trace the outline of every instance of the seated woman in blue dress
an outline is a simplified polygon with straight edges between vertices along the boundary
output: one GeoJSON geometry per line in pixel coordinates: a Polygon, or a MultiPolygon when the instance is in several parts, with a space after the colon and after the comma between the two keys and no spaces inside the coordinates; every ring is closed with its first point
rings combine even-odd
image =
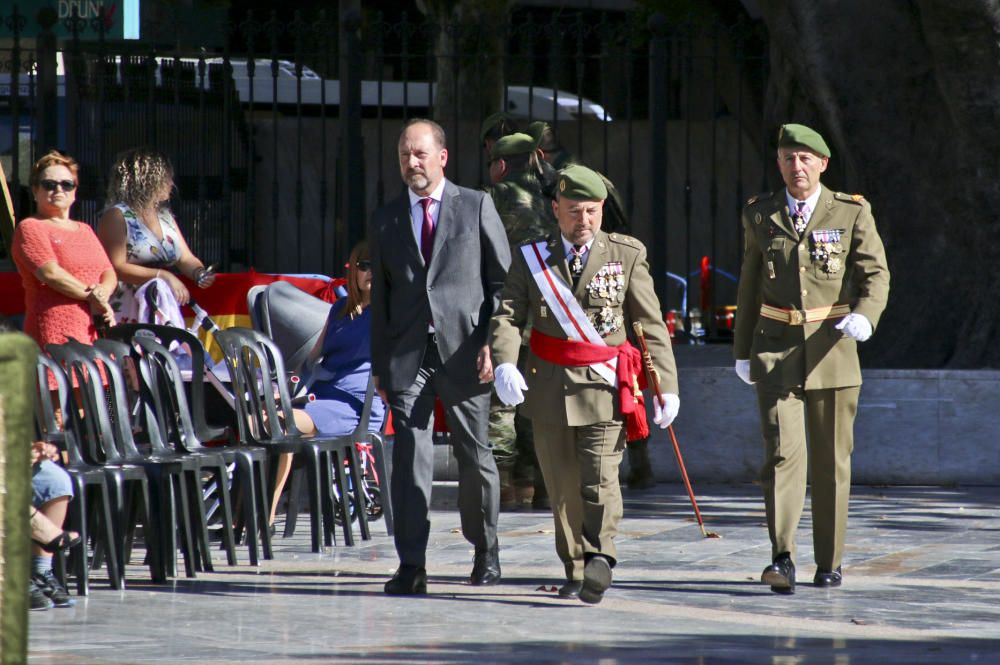
{"type": "MultiPolygon", "coordinates": [[[[372,275],[367,243],[363,241],[355,246],[350,255],[347,276],[347,296],[334,303],[330,310],[324,330],[309,357],[307,364],[319,359],[310,378],[309,391],[317,398],[305,405],[305,410],[314,423],[316,432],[321,435],[337,436],[352,433],[357,426],[362,410],[371,368],[371,315],[369,310],[372,275]]],[[[377,396],[373,401],[368,430],[375,432],[380,431],[384,417],[384,405],[377,396]]]]}
{"type": "MultiPolygon", "coordinates": [[[[353,248],[349,260],[347,275],[347,296],[338,300],[331,308],[323,331],[307,359],[306,366],[314,365],[309,379],[309,390],[317,399],[306,404],[304,411],[295,409],[295,424],[302,433],[332,436],[346,435],[354,431],[360,419],[371,368],[370,325],[371,316],[369,310],[372,275],[367,243],[362,241],[353,248]]],[[[269,523],[273,527],[281,494],[291,469],[292,454],[284,454],[279,457],[269,523]]],[[[385,406],[376,393],[372,406],[368,430],[374,432],[380,431],[385,415],[385,406]]]]}

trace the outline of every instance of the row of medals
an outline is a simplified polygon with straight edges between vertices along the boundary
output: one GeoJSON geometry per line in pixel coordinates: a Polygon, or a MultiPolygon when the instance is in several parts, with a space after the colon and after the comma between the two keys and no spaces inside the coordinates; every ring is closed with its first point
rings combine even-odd
{"type": "Polygon", "coordinates": [[[606,337],[622,329],[624,325],[624,317],[620,312],[616,313],[614,308],[619,306],[624,301],[625,279],[621,262],[608,262],[597,272],[588,285],[587,289],[592,299],[605,299],[606,303],[593,317],[593,323],[598,332],[602,337],[606,337]]]}
{"type": "Polygon", "coordinates": [[[825,272],[832,275],[838,273],[842,268],[842,262],[838,255],[843,253],[843,246],[841,242],[842,233],[841,229],[825,229],[823,230],[814,230],[811,234],[813,248],[810,253],[812,260],[820,264],[820,268],[825,272]]]}

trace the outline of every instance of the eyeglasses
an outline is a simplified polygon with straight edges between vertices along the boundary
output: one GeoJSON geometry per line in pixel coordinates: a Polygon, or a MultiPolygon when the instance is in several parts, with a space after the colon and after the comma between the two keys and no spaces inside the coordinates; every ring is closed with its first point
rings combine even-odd
{"type": "Polygon", "coordinates": [[[59,180],[45,179],[40,181],[40,185],[45,191],[52,192],[56,191],[56,189],[61,187],[62,191],[67,192],[73,191],[76,187],[76,183],[71,180],[59,180]]]}
{"type": "Polygon", "coordinates": [[[355,264],[358,270],[366,272],[371,270],[371,260],[360,260],[355,264]]]}

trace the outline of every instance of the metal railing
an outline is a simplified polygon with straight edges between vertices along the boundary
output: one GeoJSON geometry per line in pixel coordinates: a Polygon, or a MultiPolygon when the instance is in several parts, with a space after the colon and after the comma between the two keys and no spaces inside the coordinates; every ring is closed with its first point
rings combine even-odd
{"type": "Polygon", "coordinates": [[[323,14],[232,14],[218,28],[219,46],[188,45],[180,34],[168,49],[152,41],[112,42],[104,38],[100,22],[87,24],[74,15],[64,20],[68,39],[21,38],[27,18],[14,12],[0,16],[0,153],[20,218],[31,212],[27,176],[32,161],[49,146],[64,148],[80,161],[82,177],[75,217],[93,223],[104,204],[107,171],[116,152],[141,143],[167,152],[174,163],[178,188],[172,206],[195,253],[222,269],[338,273],[371,212],[401,189],[395,145],[403,119],[419,115],[437,118],[449,133],[449,178],[472,188],[486,184],[486,159],[478,142],[479,124],[487,114],[505,107],[522,127],[535,118],[550,121],[563,145],[585,163],[606,173],[622,194],[633,234],[646,242],[664,309],[681,309],[682,298],[714,308],[735,301],[735,286],[723,274],[738,275],[740,256],[739,208],[748,196],[765,188],[772,154],[762,112],[767,76],[767,37],[760,23],[676,22],[626,13],[517,10],[501,25],[442,25],[427,17],[387,16],[373,12],[341,21],[323,14]],[[667,273],[683,276],[693,285],[704,255],[712,262],[704,298],[696,287],[684,295],[667,273]]]}

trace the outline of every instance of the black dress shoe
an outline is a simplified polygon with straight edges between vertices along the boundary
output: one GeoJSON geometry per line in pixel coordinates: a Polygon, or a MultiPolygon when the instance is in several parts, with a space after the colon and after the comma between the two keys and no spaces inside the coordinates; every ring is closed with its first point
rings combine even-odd
{"type": "Polygon", "coordinates": [[[498,545],[495,544],[491,549],[475,553],[473,568],[470,577],[470,584],[475,585],[495,585],[501,580],[501,571],[498,554],[498,545]]]}
{"type": "Polygon", "coordinates": [[[817,569],[813,581],[814,586],[819,587],[840,587],[842,584],[842,576],[841,567],[839,566],[832,571],[821,568],[817,569]]]}
{"type": "Polygon", "coordinates": [[[401,565],[391,579],[387,581],[384,587],[384,593],[391,595],[423,595],[427,593],[427,577],[425,568],[415,566],[401,565]]]}
{"type": "Polygon", "coordinates": [[[580,594],[584,582],[577,580],[571,580],[558,589],[558,597],[568,599],[577,598],[580,594]]]}
{"type": "Polygon", "coordinates": [[[600,603],[607,588],[611,587],[612,577],[611,565],[608,558],[602,555],[594,555],[586,564],[584,570],[584,579],[579,594],[579,599],[584,602],[590,604],[600,603]]]}
{"type": "Polygon", "coordinates": [[[794,594],[795,590],[795,567],[788,553],[783,553],[774,559],[773,563],[764,569],[761,577],[761,581],[766,584],[770,585],[772,591],[781,594],[794,594]]]}

